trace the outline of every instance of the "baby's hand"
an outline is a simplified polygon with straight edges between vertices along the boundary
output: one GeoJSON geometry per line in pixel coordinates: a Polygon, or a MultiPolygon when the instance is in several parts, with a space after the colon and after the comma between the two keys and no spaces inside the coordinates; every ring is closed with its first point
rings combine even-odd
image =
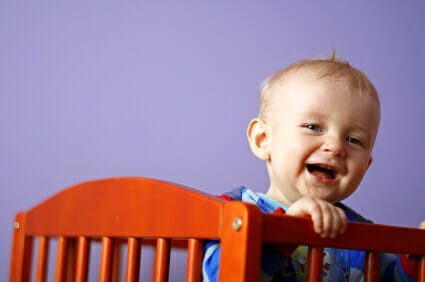
{"type": "Polygon", "coordinates": [[[339,234],[341,234],[345,232],[347,225],[347,219],[345,214],[343,210],[325,201],[315,198],[303,197],[291,205],[288,209],[286,213],[287,215],[298,216],[302,216],[306,215],[311,217],[313,224],[314,231],[324,238],[335,238],[339,234]]]}

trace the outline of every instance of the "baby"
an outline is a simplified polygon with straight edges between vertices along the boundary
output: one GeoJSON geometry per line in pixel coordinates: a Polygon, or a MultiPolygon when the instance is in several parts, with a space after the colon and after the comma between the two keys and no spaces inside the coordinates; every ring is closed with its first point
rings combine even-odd
{"type": "MultiPolygon", "coordinates": [[[[270,185],[266,194],[254,192],[246,187],[242,187],[220,196],[228,200],[240,200],[258,205],[263,212],[274,212],[284,210],[287,215],[302,216],[310,216],[313,222],[314,231],[324,238],[333,238],[345,231],[348,221],[370,222],[357,213],[339,202],[348,197],[356,190],[372,161],[372,151],[380,122],[380,102],[375,88],[364,73],[344,61],[336,59],[334,54],[331,59],[317,59],[298,62],[273,74],[265,80],[261,87],[259,116],[249,123],[247,134],[251,150],[255,156],[265,162],[270,181],[270,185]]],[[[280,253],[274,246],[264,245],[263,250],[261,281],[304,281],[307,257],[307,247],[301,246],[290,254],[280,253]]],[[[325,249],[324,260],[323,281],[359,281],[363,279],[364,251],[325,249]]],[[[408,280],[415,275],[405,257],[399,258],[386,254],[381,256],[381,279],[392,281],[399,279],[408,280]]],[[[220,248],[218,241],[211,241],[206,244],[203,265],[203,281],[217,281],[220,248]]]]}

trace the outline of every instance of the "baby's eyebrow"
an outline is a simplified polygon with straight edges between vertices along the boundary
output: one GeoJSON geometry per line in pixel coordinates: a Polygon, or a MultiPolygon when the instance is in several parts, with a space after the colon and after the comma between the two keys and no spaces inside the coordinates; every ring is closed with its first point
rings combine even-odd
{"type": "Polygon", "coordinates": [[[354,123],[353,123],[350,129],[351,130],[358,130],[367,135],[370,136],[369,132],[371,128],[363,126],[362,124],[354,123]]]}
{"type": "Polygon", "coordinates": [[[362,126],[358,126],[354,125],[349,131],[354,131],[354,134],[355,136],[358,132],[360,136],[358,137],[362,138],[366,138],[368,142],[372,140],[372,137],[370,133],[368,128],[362,126]]]}

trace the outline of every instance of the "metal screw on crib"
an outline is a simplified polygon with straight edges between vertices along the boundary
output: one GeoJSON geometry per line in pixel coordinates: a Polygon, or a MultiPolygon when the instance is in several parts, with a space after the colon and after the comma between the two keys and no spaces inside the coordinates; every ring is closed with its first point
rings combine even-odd
{"type": "Polygon", "coordinates": [[[233,230],[237,232],[238,231],[241,229],[242,225],[242,223],[243,223],[241,218],[239,217],[235,217],[232,221],[232,226],[233,230]]]}

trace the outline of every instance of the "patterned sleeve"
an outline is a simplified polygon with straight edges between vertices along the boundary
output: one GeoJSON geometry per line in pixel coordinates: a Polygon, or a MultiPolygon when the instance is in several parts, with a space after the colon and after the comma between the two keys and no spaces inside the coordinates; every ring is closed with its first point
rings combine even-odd
{"type": "Polygon", "coordinates": [[[397,256],[389,254],[381,254],[381,273],[383,273],[383,281],[416,281],[417,277],[417,263],[410,263],[407,258],[407,255],[399,255],[397,256]]]}
{"type": "MultiPolygon", "coordinates": [[[[380,271],[381,281],[416,281],[417,277],[417,264],[408,262],[407,255],[397,255],[386,253],[381,253],[380,256],[380,271]]],[[[350,279],[356,280],[351,275],[358,273],[363,276],[362,270],[364,266],[364,260],[365,252],[361,251],[350,251],[351,268],[350,279]]],[[[348,220],[354,222],[373,223],[373,222],[365,218],[347,206],[341,203],[335,204],[344,210],[347,216],[348,220]]]]}

